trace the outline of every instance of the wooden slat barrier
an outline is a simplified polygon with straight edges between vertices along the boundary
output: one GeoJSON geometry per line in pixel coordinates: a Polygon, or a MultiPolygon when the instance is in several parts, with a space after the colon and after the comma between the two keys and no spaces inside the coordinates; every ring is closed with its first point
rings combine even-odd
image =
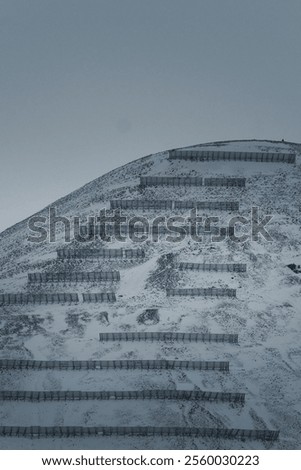
{"type": "Polygon", "coordinates": [[[223,297],[227,297],[236,298],[236,290],[227,288],[176,288],[174,289],[166,289],[167,296],[189,296],[196,297],[194,296],[223,297]]]}
{"type": "Polygon", "coordinates": [[[204,186],[209,187],[217,186],[226,187],[245,187],[246,185],[246,178],[224,178],[226,177],[220,178],[216,178],[213,177],[209,178],[205,178],[204,181],[204,186]]]}
{"type": "Polygon", "coordinates": [[[172,186],[202,186],[203,182],[202,177],[193,177],[187,176],[189,177],[179,176],[141,176],[140,179],[140,186],[144,187],[147,186],[167,185],[172,186]]]}
{"type": "Polygon", "coordinates": [[[154,341],[165,341],[210,342],[221,342],[238,343],[238,334],[198,333],[189,333],[167,332],[118,332],[116,333],[99,333],[99,341],[145,341],[149,340],[154,341]]]}
{"type": "Polygon", "coordinates": [[[184,200],[180,201],[174,201],[174,209],[190,209],[209,210],[234,211],[239,210],[239,202],[233,201],[191,201],[184,200]]]}
{"type": "Polygon", "coordinates": [[[94,303],[103,302],[114,302],[116,301],[116,297],[115,293],[111,292],[109,293],[84,293],[83,296],[83,301],[86,302],[94,303]]]}
{"type": "Polygon", "coordinates": [[[196,263],[182,262],[178,265],[180,270],[192,270],[209,272],[213,271],[218,272],[246,272],[247,270],[247,265],[245,264],[233,263],[228,264],[216,263],[196,263]]]}
{"type": "Polygon", "coordinates": [[[42,283],[75,282],[91,282],[114,281],[120,281],[120,271],[102,271],[100,272],[54,272],[44,273],[36,272],[28,274],[28,283],[42,283]]]}
{"type": "Polygon", "coordinates": [[[57,250],[57,254],[58,258],[63,259],[70,259],[101,258],[119,258],[123,259],[138,258],[144,258],[145,254],[144,250],[140,249],[86,249],[75,249],[63,248],[57,250]]]}
{"type": "Polygon", "coordinates": [[[17,293],[15,294],[0,294],[0,305],[10,305],[33,304],[44,304],[65,303],[69,302],[70,303],[79,301],[78,294],[72,293],[43,294],[17,293]]]}
{"type": "Polygon", "coordinates": [[[169,158],[172,159],[193,160],[202,161],[236,161],[259,162],[282,163],[289,163],[293,164],[296,163],[296,155],[292,153],[261,152],[239,152],[229,151],[203,150],[195,150],[173,150],[169,151],[169,158]]]}
{"type": "Polygon", "coordinates": [[[279,431],[275,430],[232,429],[224,428],[202,428],[180,427],[144,427],[136,426],[120,427],[98,426],[93,427],[71,426],[49,426],[45,427],[37,426],[0,426],[0,436],[9,437],[40,437],[78,437],[101,436],[132,436],[151,437],[156,436],[167,437],[182,436],[196,438],[200,437],[209,438],[249,439],[269,441],[274,441],[278,439],[279,435],[279,431]]]}
{"type": "Polygon", "coordinates": [[[167,210],[188,209],[211,210],[223,210],[230,211],[239,210],[239,202],[235,201],[200,201],[178,200],[173,201],[169,200],[162,201],[156,200],[144,201],[146,200],[116,200],[111,202],[111,209],[127,209],[140,210],[138,209],[147,210],[167,210]]]}
{"type": "Polygon", "coordinates": [[[195,390],[152,390],[114,391],[27,391],[0,391],[0,401],[29,401],[33,402],[52,401],[66,401],[89,400],[155,400],[159,399],[176,400],[190,400],[211,401],[234,402],[245,403],[245,393],[205,391],[195,390]]]}
{"type": "Polygon", "coordinates": [[[110,209],[131,209],[140,210],[138,209],[145,210],[172,210],[172,201],[164,200],[110,200],[110,209]]]}
{"type": "Polygon", "coordinates": [[[223,361],[192,361],[170,360],[116,360],[112,361],[104,360],[94,360],[60,361],[16,360],[1,359],[0,362],[0,369],[10,370],[19,369],[28,369],[41,370],[45,369],[68,370],[92,370],[115,369],[166,369],[170,370],[175,369],[198,370],[212,370],[229,371],[229,362],[223,361]]]}

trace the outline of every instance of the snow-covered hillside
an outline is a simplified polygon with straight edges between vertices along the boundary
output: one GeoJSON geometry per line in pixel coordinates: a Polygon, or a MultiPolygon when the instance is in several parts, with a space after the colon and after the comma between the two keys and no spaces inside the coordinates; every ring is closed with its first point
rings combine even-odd
{"type": "MultiPolygon", "coordinates": [[[[81,243],[75,240],[64,241],[62,224],[57,224],[57,241],[37,243],[28,240],[31,235],[27,219],[0,234],[0,293],[78,293],[80,302],[59,304],[0,305],[0,359],[67,360],[129,360],[150,359],[208,361],[230,361],[230,372],[189,370],[0,370],[0,390],[66,391],[135,390],[164,389],[245,392],[245,404],[176,400],[44,401],[38,402],[0,401],[0,426],[170,426],[281,430],[277,441],[172,437],[167,438],[127,437],[43,438],[39,439],[0,437],[0,448],[52,448],[111,449],[124,448],[151,449],[156,448],[261,449],[301,449],[301,276],[288,268],[288,264],[301,264],[300,218],[301,214],[301,145],[282,142],[256,141],[233,141],[194,146],[194,150],[222,150],[242,152],[282,152],[296,154],[296,164],[222,161],[193,161],[169,160],[168,151],[144,157],[100,177],[52,204],[58,216],[85,218],[97,215],[101,209],[110,207],[109,200],[239,201],[239,211],[198,211],[200,216],[220,217],[218,225],[224,227],[234,215],[250,219],[252,208],[257,207],[260,221],[267,215],[273,216],[266,228],[272,239],[268,241],[261,236],[238,243],[228,238],[219,242],[212,240],[207,233],[200,242],[188,236],[180,242],[172,242],[161,236],[158,241],[148,239],[142,242],[93,240],[81,243]],[[102,332],[134,332],[234,333],[239,335],[238,344],[198,342],[100,342],[98,336],[102,332]],[[144,175],[165,176],[235,177],[246,178],[246,187],[164,186],[139,187],[139,177],[144,175]],[[27,273],[60,272],[89,272],[120,270],[120,282],[69,282],[28,285],[27,273]],[[63,247],[76,248],[143,248],[145,258],[121,259],[108,258],[57,260],[56,250],[63,247]],[[236,298],[166,296],[166,289],[185,288],[236,288],[236,298]],[[242,263],[247,265],[247,272],[207,272],[178,269],[179,262],[206,263],[242,263]],[[83,303],[82,293],[116,292],[116,303],[83,303]],[[146,309],[158,310],[146,315],[146,309]]],[[[121,211],[130,217],[143,216],[151,220],[159,216],[188,216],[189,210],[134,210],[121,211]]],[[[48,218],[50,208],[46,208],[36,215],[48,218]]],[[[243,230],[250,231],[247,223],[243,230]]]]}

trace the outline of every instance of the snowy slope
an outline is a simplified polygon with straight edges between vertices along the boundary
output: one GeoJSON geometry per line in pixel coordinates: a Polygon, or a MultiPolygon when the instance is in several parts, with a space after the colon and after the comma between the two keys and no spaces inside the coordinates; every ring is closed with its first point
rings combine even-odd
{"type": "MultiPolygon", "coordinates": [[[[43,292],[78,292],[80,299],[83,292],[115,291],[118,300],[112,304],[78,304],[0,306],[0,359],[72,360],[99,359],[157,359],[230,361],[230,372],[114,370],[102,371],[0,371],[0,390],[95,390],[194,389],[247,393],[245,405],[221,403],[162,401],[103,401],[26,403],[20,402],[0,402],[0,424],[10,426],[114,425],[217,427],[260,429],[280,429],[280,439],[276,442],[174,438],[91,438],[47,439],[0,438],[0,448],[208,448],[257,449],[262,448],[301,449],[301,301],[301,276],[286,268],[289,263],[301,264],[300,217],[301,145],[281,142],[257,141],[236,141],[198,145],[194,149],[296,153],[296,165],[281,163],[226,162],[194,162],[168,159],[168,152],[147,156],[115,170],[99,178],[52,204],[59,215],[86,217],[95,215],[113,199],[130,199],[240,201],[239,213],[207,211],[202,215],[219,216],[224,225],[234,214],[250,218],[251,207],[259,207],[260,218],[268,214],[274,216],[267,227],[272,239],[236,243],[230,240],[214,243],[206,236],[201,243],[188,238],[179,243],[148,240],[142,243],[96,241],[64,243],[59,225],[56,242],[31,243],[28,239],[30,233],[27,219],[0,234],[0,293],[43,292]],[[99,343],[98,332],[151,331],[239,333],[239,344],[139,342],[99,343]],[[75,271],[120,270],[121,282],[109,284],[66,283],[58,285],[28,286],[27,279],[28,272],[60,272],[71,267],[75,271]],[[168,187],[150,187],[142,189],[138,186],[140,175],[246,177],[246,188],[168,187]],[[65,261],[56,259],[56,248],[67,247],[144,248],[146,255],[145,259],[131,261],[106,259],[65,261]],[[237,288],[237,298],[166,297],[166,287],[213,287],[237,288]],[[213,273],[177,270],[177,262],[247,263],[247,273],[213,273]],[[159,317],[152,325],[137,318],[148,308],[157,308],[159,317]]],[[[125,212],[130,216],[143,215],[153,219],[167,211],[132,211],[125,212]]],[[[49,207],[37,215],[48,216],[49,207]]],[[[166,215],[179,215],[174,211],[166,215]]]]}

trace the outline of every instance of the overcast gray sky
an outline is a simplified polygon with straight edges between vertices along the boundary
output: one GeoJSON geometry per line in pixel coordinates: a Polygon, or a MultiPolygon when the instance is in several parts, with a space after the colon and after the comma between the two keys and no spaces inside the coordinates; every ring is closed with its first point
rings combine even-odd
{"type": "Polygon", "coordinates": [[[50,203],[104,173],[136,158],[165,149],[217,140],[253,138],[301,141],[301,0],[0,0],[0,154],[1,162],[0,185],[0,231],[28,216],[50,203]]]}

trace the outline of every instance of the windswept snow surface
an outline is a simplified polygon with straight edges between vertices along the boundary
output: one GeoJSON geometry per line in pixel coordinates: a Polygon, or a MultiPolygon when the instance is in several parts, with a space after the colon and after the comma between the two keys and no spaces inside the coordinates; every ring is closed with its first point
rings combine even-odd
{"type": "MultiPolygon", "coordinates": [[[[300,264],[301,256],[300,227],[301,145],[282,142],[258,141],[238,141],[198,145],[193,149],[296,153],[296,164],[239,162],[194,162],[168,159],[168,152],[147,156],[115,170],[95,180],[53,204],[58,215],[67,217],[78,216],[84,221],[86,217],[96,215],[114,199],[131,199],[239,201],[241,210],[234,214],[216,211],[200,213],[207,216],[220,217],[222,227],[235,215],[250,219],[252,207],[258,207],[260,220],[269,215],[273,216],[267,227],[271,241],[260,238],[239,243],[229,240],[214,242],[206,235],[202,241],[193,241],[189,236],[177,243],[165,240],[137,242],[128,239],[124,242],[112,241],[64,242],[61,224],[57,224],[57,241],[37,243],[29,241],[28,219],[0,234],[0,293],[53,292],[78,292],[80,300],[78,304],[0,306],[0,359],[73,360],[153,359],[230,361],[230,372],[170,370],[83,370],[79,371],[31,370],[0,370],[0,390],[92,390],[195,389],[246,393],[246,404],[160,400],[130,401],[0,402],[0,425],[5,426],[107,426],[172,426],[280,429],[280,439],[275,442],[185,438],[105,437],[32,439],[0,437],[0,449],[301,449],[301,275],[293,273],[286,265],[293,263],[300,264]],[[98,342],[99,332],[121,332],[148,331],[239,333],[239,343],[123,342],[98,342]],[[166,186],[139,188],[140,175],[246,177],[246,188],[170,187],[166,186]],[[94,271],[120,269],[121,281],[116,283],[67,283],[29,286],[26,279],[28,272],[94,271]],[[83,260],[57,260],[56,249],[63,247],[144,248],[146,255],[142,260],[95,259],[83,260]],[[237,289],[237,298],[167,297],[166,288],[213,287],[237,289]],[[211,263],[247,263],[247,273],[178,271],[178,262],[211,263]],[[82,292],[116,292],[116,303],[91,304],[82,302],[82,292]],[[141,320],[146,309],[159,309],[154,319],[141,320]]],[[[151,220],[158,216],[188,215],[188,212],[140,211],[126,211],[129,216],[141,215],[151,220]]],[[[49,207],[37,215],[47,217],[49,207]]]]}

